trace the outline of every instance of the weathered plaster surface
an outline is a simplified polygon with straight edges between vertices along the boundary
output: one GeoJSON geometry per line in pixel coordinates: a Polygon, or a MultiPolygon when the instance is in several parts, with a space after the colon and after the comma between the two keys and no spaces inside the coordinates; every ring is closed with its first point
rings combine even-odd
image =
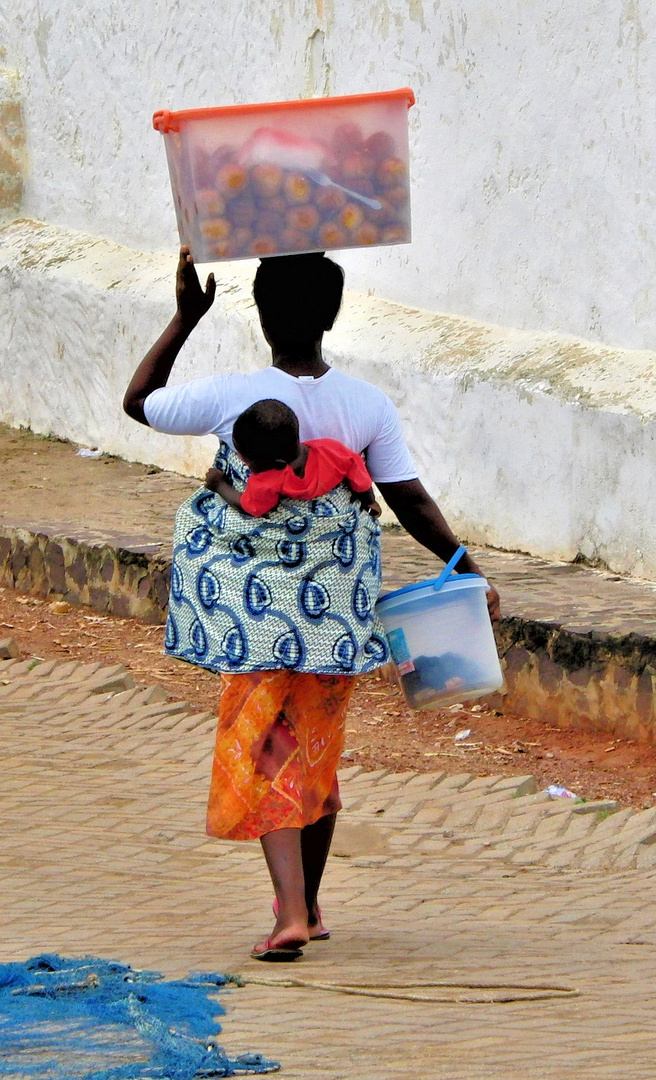
{"type": "Polygon", "coordinates": [[[25,130],[20,89],[20,80],[17,72],[0,68],[0,220],[9,220],[17,215],[21,210],[27,163],[25,130]]]}
{"type": "MultiPolygon", "coordinates": [[[[327,337],[327,354],[333,364],[382,386],[397,403],[423,480],[459,531],[469,539],[550,557],[600,559],[616,570],[656,579],[656,505],[649,478],[656,475],[656,355],[648,352],[622,351],[558,336],[520,333],[348,292],[334,331],[327,337]]],[[[121,397],[135,365],[172,315],[174,256],[137,251],[81,233],[24,220],[0,230],[0,325],[9,329],[0,341],[0,421],[50,432],[129,458],[200,476],[212,457],[215,441],[164,437],[128,420],[121,411],[121,397]]],[[[249,370],[269,362],[249,292],[253,266],[244,262],[225,267],[219,276],[215,307],[193,334],[176,364],[174,379],[179,380],[216,371],[249,370]]]]}
{"type": "Polygon", "coordinates": [[[15,0],[0,9],[0,40],[6,46],[6,63],[22,73],[31,164],[24,213],[142,249],[172,249],[175,243],[175,226],[161,137],[150,128],[150,116],[157,107],[178,108],[376,90],[410,83],[417,93],[417,107],[410,113],[413,172],[414,240],[412,246],[347,254],[344,259],[352,287],[415,305],[517,327],[561,332],[629,348],[650,348],[656,336],[656,227],[654,175],[656,112],[653,107],[653,57],[656,44],[656,6],[634,0],[360,0],[294,0],[285,4],[248,0],[211,4],[78,0],[15,0]]]}

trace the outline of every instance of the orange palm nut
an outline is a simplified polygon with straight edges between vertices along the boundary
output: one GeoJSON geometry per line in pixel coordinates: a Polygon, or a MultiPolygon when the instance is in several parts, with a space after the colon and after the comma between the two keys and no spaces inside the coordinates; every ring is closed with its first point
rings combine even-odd
{"type": "Polygon", "coordinates": [[[351,231],[355,229],[362,223],[364,216],[361,206],[353,202],[348,202],[344,207],[339,216],[339,221],[345,229],[351,231]]]}
{"type": "Polygon", "coordinates": [[[330,221],[322,224],[318,231],[318,239],[322,246],[329,248],[343,247],[348,243],[345,231],[335,222],[330,221]]]}
{"type": "Polygon", "coordinates": [[[376,244],[379,240],[379,230],[376,225],[369,221],[365,221],[354,231],[353,238],[357,244],[364,245],[369,245],[376,244]]]}
{"type": "Polygon", "coordinates": [[[384,187],[394,187],[406,181],[407,177],[407,167],[404,161],[400,158],[392,157],[384,160],[380,165],[378,169],[377,175],[379,183],[384,187]]]}
{"type": "Polygon", "coordinates": [[[200,223],[200,230],[201,234],[205,239],[217,241],[225,240],[230,234],[231,230],[231,224],[226,218],[222,217],[206,219],[200,223]]]}
{"type": "Polygon", "coordinates": [[[227,198],[232,198],[244,193],[248,179],[248,175],[245,169],[240,165],[236,163],[227,163],[218,171],[216,183],[218,191],[227,198]]]}
{"type": "Polygon", "coordinates": [[[254,256],[261,257],[274,254],[278,249],[278,242],[274,236],[268,235],[258,235],[252,241],[249,247],[249,254],[254,256]]]}
{"type": "Polygon", "coordinates": [[[347,201],[347,197],[346,193],[335,187],[326,187],[318,190],[314,202],[323,217],[333,217],[344,207],[347,201]]]}
{"type": "Polygon", "coordinates": [[[281,188],[283,179],[283,171],[278,165],[272,164],[259,164],[252,167],[250,174],[252,187],[256,194],[266,198],[270,198],[277,195],[281,188]]]}
{"type": "Polygon", "coordinates": [[[319,212],[315,206],[308,204],[291,207],[287,212],[285,220],[288,228],[310,231],[316,228],[320,219],[319,212]]]}
{"type": "Polygon", "coordinates": [[[395,148],[392,136],[387,132],[381,130],[368,137],[364,145],[365,151],[378,162],[386,158],[393,157],[395,148]]]}
{"type": "Polygon", "coordinates": [[[399,208],[403,207],[407,204],[409,194],[407,186],[404,184],[399,184],[386,189],[386,198],[392,205],[399,208]]]}
{"type": "Polygon", "coordinates": [[[212,248],[212,252],[216,257],[221,259],[226,258],[233,258],[238,252],[237,246],[233,237],[231,236],[217,242],[212,248]]]}
{"type": "Polygon", "coordinates": [[[225,200],[222,195],[211,188],[204,188],[196,191],[196,208],[199,216],[219,217],[225,212],[225,200]]]}
{"type": "Polygon", "coordinates": [[[358,152],[353,152],[344,156],[341,163],[342,176],[346,182],[354,180],[368,179],[374,175],[376,168],[376,161],[365,154],[358,152]]]}
{"type": "Polygon", "coordinates": [[[303,173],[293,172],[286,175],[283,182],[283,190],[288,202],[294,204],[303,204],[308,202],[311,196],[311,186],[307,177],[303,173]]]}
{"type": "Polygon", "coordinates": [[[338,153],[344,153],[354,150],[359,150],[362,148],[364,141],[362,130],[356,123],[346,123],[336,127],[332,140],[332,147],[338,153]]]}

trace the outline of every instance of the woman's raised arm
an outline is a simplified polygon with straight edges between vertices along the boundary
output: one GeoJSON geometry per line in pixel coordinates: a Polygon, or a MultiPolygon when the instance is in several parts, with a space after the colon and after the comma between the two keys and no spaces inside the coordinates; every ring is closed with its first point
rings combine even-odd
{"type": "Polygon", "coordinates": [[[191,332],[213,304],[216,288],[214,274],[209,274],[204,291],[201,287],[192,258],[187,247],[182,247],[176,274],[176,313],[164,331],[139,364],[126,391],[123,402],[124,411],[133,419],[148,426],[144,410],[145,399],[155,390],[166,385],[175,360],[191,332]]]}

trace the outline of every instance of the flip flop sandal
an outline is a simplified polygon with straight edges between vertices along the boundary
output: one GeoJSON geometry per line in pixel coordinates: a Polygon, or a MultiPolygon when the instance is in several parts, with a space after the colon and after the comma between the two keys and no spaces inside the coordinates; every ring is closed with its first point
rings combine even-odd
{"type": "Polygon", "coordinates": [[[265,947],[262,951],[257,952],[253,949],[250,954],[252,959],[271,962],[290,962],[302,957],[303,953],[300,944],[306,944],[292,940],[284,946],[280,945],[274,946],[271,943],[271,939],[267,938],[264,943],[265,947]]]}
{"type": "MultiPolygon", "coordinates": [[[[310,942],[322,941],[326,941],[330,939],[330,931],[325,928],[322,932],[316,935],[311,935],[309,939],[310,942]]],[[[275,898],[272,904],[273,914],[277,919],[279,912],[279,902],[277,898],[275,898]]],[[[318,906],[319,924],[322,925],[321,909],[318,906]]]]}

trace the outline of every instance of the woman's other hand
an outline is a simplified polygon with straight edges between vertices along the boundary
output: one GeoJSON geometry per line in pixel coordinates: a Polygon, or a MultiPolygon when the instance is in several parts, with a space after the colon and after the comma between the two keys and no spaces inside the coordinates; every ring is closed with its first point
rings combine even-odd
{"type": "Polygon", "coordinates": [[[184,246],[180,248],[180,256],[176,276],[176,296],[178,316],[182,325],[188,328],[193,328],[207,312],[214,302],[216,287],[214,275],[210,274],[207,279],[205,289],[201,287],[193,260],[188,247],[184,246]]]}

